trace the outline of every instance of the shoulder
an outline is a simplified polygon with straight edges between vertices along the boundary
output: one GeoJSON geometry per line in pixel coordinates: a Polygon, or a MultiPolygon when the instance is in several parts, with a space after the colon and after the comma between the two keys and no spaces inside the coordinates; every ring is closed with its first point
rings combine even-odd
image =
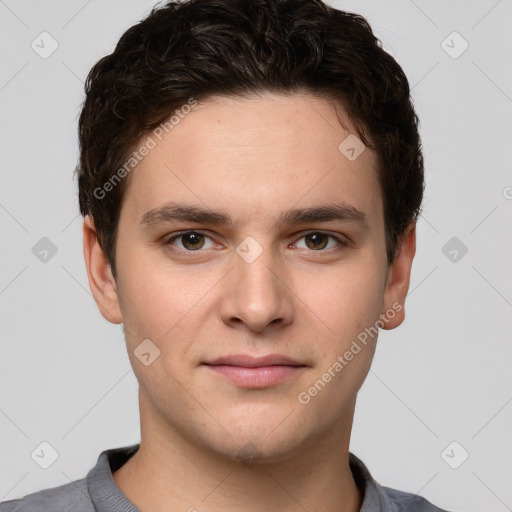
{"type": "Polygon", "coordinates": [[[385,510],[405,512],[449,512],[436,506],[421,496],[378,485],[381,496],[381,500],[386,502],[387,507],[385,510]]]}
{"type": "Polygon", "coordinates": [[[0,512],[68,512],[72,510],[74,512],[94,512],[94,508],[90,499],[85,478],[59,486],[38,491],[27,495],[23,498],[0,502],[0,512]]]}
{"type": "Polygon", "coordinates": [[[436,506],[421,496],[380,485],[373,477],[365,464],[356,456],[352,453],[349,453],[349,457],[350,467],[356,482],[364,498],[360,512],[450,512],[436,506]]]}

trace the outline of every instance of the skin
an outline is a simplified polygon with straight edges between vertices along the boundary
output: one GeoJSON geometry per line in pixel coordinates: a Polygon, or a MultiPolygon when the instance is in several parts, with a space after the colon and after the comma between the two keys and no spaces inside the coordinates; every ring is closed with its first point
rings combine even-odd
{"type": "MultiPolygon", "coordinates": [[[[195,107],[133,170],[120,214],[116,251],[117,281],[99,244],[91,217],[85,217],[83,228],[85,259],[91,291],[104,318],[114,323],[123,323],[129,357],[140,386],[141,445],[136,455],[112,475],[119,488],[140,510],[257,511],[358,511],[363,501],[348,465],[348,450],[357,392],[368,373],[376,345],[376,336],[307,404],[300,403],[297,396],[311,387],[363,331],[398,303],[404,305],[415,248],[415,227],[412,223],[401,240],[393,264],[386,261],[383,209],[374,151],[367,149],[351,162],[337,148],[354,129],[343,111],[333,102],[310,95],[281,96],[270,93],[249,99],[213,97],[195,107]],[[266,355],[272,353],[284,354],[306,366],[291,378],[264,389],[246,389],[213,373],[201,363],[230,354],[266,355]],[[171,200],[227,213],[233,225],[221,226],[195,222],[174,221],[140,229],[141,216],[171,200]],[[342,202],[352,206],[367,215],[368,224],[347,220],[281,225],[276,222],[283,211],[342,202]],[[161,354],[147,367],[133,353],[143,339],[151,339],[161,354]],[[249,264],[235,250],[250,235],[263,250],[259,257],[249,264]],[[170,237],[185,230],[197,230],[201,234],[195,246],[178,237],[168,244],[170,237]],[[311,235],[321,231],[319,249],[311,243],[311,235]],[[348,241],[346,247],[327,235],[348,241]]],[[[396,328],[405,318],[402,308],[383,327],[396,328]]]]}

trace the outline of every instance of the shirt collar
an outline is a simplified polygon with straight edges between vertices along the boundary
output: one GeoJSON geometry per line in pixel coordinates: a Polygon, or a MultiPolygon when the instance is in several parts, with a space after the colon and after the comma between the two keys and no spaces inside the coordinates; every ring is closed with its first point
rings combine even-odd
{"type": "MultiPolygon", "coordinates": [[[[96,464],[89,472],[86,478],[88,490],[94,505],[98,512],[141,512],[122,492],[116,484],[111,474],[119,468],[139,450],[140,443],[128,446],[104,450],[99,456],[96,464]]],[[[381,498],[384,496],[382,488],[373,478],[365,464],[353,454],[349,452],[349,464],[356,483],[363,497],[362,505],[359,512],[386,512],[388,509],[381,498]]]]}

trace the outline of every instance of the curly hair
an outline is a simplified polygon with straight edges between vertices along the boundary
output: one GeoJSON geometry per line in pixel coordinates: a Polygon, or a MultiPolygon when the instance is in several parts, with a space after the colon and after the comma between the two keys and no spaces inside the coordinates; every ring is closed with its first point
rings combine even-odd
{"type": "Polygon", "coordinates": [[[123,197],[130,175],[126,177],[106,194],[95,193],[119,170],[141,138],[166,120],[171,113],[194,98],[199,101],[214,95],[241,97],[266,92],[289,94],[305,92],[340,102],[363,143],[377,153],[378,175],[383,200],[387,263],[394,261],[398,241],[410,222],[417,222],[424,190],[423,158],[418,130],[418,119],[412,104],[408,81],[400,65],[382,47],[365,18],[357,14],[337,10],[319,0],[180,0],[155,6],[147,17],[127,30],[121,37],[114,51],[97,62],[90,71],[85,83],[85,98],[79,120],[79,138],[80,154],[77,166],[80,213],[93,216],[99,242],[116,277],[115,256],[116,234],[123,197]]]}

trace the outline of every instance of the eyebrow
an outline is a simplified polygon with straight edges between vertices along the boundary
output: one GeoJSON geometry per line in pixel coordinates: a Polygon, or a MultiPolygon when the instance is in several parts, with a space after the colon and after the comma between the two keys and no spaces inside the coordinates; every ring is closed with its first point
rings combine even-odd
{"type": "MultiPolygon", "coordinates": [[[[143,214],[139,223],[139,229],[148,228],[174,221],[194,222],[204,224],[232,226],[232,220],[226,212],[221,210],[216,211],[198,206],[174,202],[168,202],[143,214]]],[[[278,225],[287,225],[313,223],[333,221],[345,221],[359,223],[366,227],[370,225],[368,215],[354,207],[345,203],[333,203],[306,208],[297,208],[282,212],[277,222],[278,225]]]]}

